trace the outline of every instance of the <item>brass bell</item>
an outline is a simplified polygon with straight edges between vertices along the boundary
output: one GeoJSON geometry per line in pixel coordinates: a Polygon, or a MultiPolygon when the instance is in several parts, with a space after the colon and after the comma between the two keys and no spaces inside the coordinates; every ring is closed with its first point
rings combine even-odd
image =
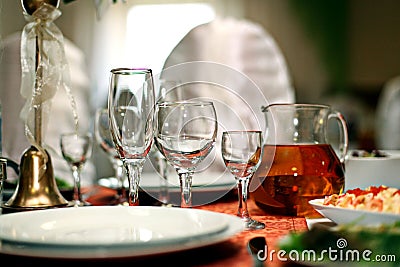
{"type": "Polygon", "coordinates": [[[21,158],[19,182],[15,191],[11,198],[3,205],[3,213],[41,209],[67,206],[68,202],[60,193],[55,180],[51,159],[48,153],[45,157],[41,151],[32,146],[24,152],[21,158]]]}

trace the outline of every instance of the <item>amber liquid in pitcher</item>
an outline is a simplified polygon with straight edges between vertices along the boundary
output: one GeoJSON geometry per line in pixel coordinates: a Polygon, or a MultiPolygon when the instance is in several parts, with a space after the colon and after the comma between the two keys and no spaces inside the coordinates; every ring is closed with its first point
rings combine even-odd
{"type": "Polygon", "coordinates": [[[336,193],[341,193],[344,187],[344,170],[343,165],[332,148],[329,144],[298,144],[294,145],[265,145],[262,162],[253,178],[258,180],[262,185],[257,188],[253,193],[253,197],[257,205],[268,213],[297,216],[317,217],[321,217],[308,202],[309,200],[319,198],[336,193]]]}

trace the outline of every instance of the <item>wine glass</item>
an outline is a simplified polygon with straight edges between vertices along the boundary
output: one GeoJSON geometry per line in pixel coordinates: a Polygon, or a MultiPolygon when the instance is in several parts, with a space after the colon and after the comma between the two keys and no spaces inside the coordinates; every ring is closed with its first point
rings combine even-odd
{"type": "Polygon", "coordinates": [[[106,153],[114,169],[115,177],[117,181],[117,188],[116,186],[117,193],[115,199],[112,203],[118,205],[123,205],[127,203],[126,191],[124,185],[124,181],[126,176],[124,174],[123,163],[119,157],[115,149],[112,138],[110,128],[108,112],[108,109],[104,108],[100,108],[96,111],[95,120],[95,138],[97,142],[100,146],[102,150],[106,153]]]}
{"type": "Polygon", "coordinates": [[[151,69],[139,68],[141,69],[125,68],[111,69],[110,82],[108,100],[108,109],[110,122],[110,126],[113,142],[119,157],[122,161],[129,181],[128,202],[130,206],[140,205],[138,195],[140,178],[147,155],[150,150],[153,140],[153,130],[155,97],[154,92],[153,78],[151,69]]]}
{"type": "Polygon", "coordinates": [[[92,147],[93,138],[91,133],[75,133],[67,133],[61,134],[60,139],[60,144],[61,150],[63,157],[67,162],[71,169],[74,180],[73,199],[69,202],[69,206],[89,206],[92,204],[82,199],[81,188],[81,171],[84,166],[85,162],[91,157],[92,147]]]}
{"type": "Polygon", "coordinates": [[[221,151],[224,162],[229,171],[234,175],[237,183],[239,202],[237,214],[245,223],[246,229],[261,229],[265,228],[265,224],[257,221],[251,218],[247,209],[248,187],[251,179],[261,162],[262,154],[262,131],[225,131],[222,135],[221,151]]]}
{"type": "Polygon", "coordinates": [[[214,146],[217,133],[217,121],[215,108],[212,102],[202,101],[178,101],[176,102],[164,102],[156,104],[156,119],[155,142],[157,147],[167,160],[175,169],[180,178],[181,200],[181,207],[192,207],[192,177],[196,168],[211,151],[214,146]]]}
{"type": "MultiPolygon", "coordinates": [[[[163,205],[168,205],[169,201],[169,185],[168,178],[170,171],[171,166],[168,163],[166,159],[154,144],[150,151],[149,156],[151,161],[160,177],[161,177],[160,183],[160,187],[158,199],[163,205]]],[[[155,81],[156,87],[156,103],[160,103],[166,101],[176,101],[180,99],[179,92],[179,88],[180,82],[176,80],[169,80],[160,78],[155,81]]]]}

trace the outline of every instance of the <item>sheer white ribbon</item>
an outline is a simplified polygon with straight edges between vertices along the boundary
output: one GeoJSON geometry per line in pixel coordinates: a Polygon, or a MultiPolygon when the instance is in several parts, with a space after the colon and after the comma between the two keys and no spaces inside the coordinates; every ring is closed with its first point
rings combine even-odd
{"type": "Polygon", "coordinates": [[[67,93],[71,105],[75,123],[75,130],[78,130],[78,118],[75,101],[70,88],[70,84],[69,69],[65,54],[64,47],[63,34],[53,22],[61,15],[61,11],[52,5],[42,4],[32,15],[24,14],[28,24],[24,27],[21,38],[21,66],[22,70],[21,85],[21,95],[27,100],[19,115],[25,124],[25,134],[29,142],[41,152],[48,161],[47,154],[42,146],[45,142],[45,135],[51,111],[52,100],[59,88],[63,88],[67,93]],[[41,137],[35,135],[35,127],[40,127],[41,137]],[[39,126],[37,120],[39,115],[40,123],[39,126]]]}

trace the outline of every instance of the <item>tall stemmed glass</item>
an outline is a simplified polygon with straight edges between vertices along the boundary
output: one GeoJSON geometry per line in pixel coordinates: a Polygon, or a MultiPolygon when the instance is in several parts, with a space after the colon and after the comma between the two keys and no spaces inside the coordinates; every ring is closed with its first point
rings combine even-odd
{"type": "Polygon", "coordinates": [[[95,138],[97,142],[100,146],[102,150],[106,153],[114,169],[115,177],[117,180],[117,185],[116,189],[117,193],[115,199],[111,204],[122,205],[128,203],[127,201],[126,191],[124,186],[125,174],[122,161],[119,157],[114,146],[111,134],[109,120],[108,109],[104,108],[100,108],[96,110],[95,118],[95,122],[94,126],[95,130],[95,138]]]}
{"type": "Polygon", "coordinates": [[[228,169],[235,177],[237,184],[238,194],[239,198],[237,215],[245,221],[245,227],[248,229],[261,229],[265,228],[265,224],[262,223],[255,220],[250,217],[247,207],[248,191],[250,180],[261,163],[262,153],[262,131],[225,131],[222,135],[222,141],[221,145],[222,155],[225,164],[228,169]]]}
{"type": "Polygon", "coordinates": [[[217,133],[217,121],[215,108],[212,102],[200,101],[178,101],[176,102],[165,102],[156,104],[156,121],[155,140],[157,147],[167,160],[176,170],[179,176],[181,191],[181,207],[192,207],[192,177],[196,168],[211,151],[214,146],[217,133]]]}
{"type": "Polygon", "coordinates": [[[120,158],[123,162],[128,178],[129,183],[128,202],[130,206],[140,205],[138,195],[140,178],[147,155],[152,145],[153,137],[154,107],[155,103],[153,79],[152,71],[148,69],[119,68],[111,70],[110,82],[108,100],[108,108],[110,123],[110,127],[114,145],[120,158]]]}
{"type": "Polygon", "coordinates": [[[91,156],[93,139],[91,133],[73,133],[69,133],[61,134],[60,139],[60,144],[61,150],[63,157],[67,162],[71,168],[74,180],[74,186],[73,199],[69,202],[69,206],[89,206],[92,204],[82,199],[81,188],[81,171],[85,163],[91,156]]]}

